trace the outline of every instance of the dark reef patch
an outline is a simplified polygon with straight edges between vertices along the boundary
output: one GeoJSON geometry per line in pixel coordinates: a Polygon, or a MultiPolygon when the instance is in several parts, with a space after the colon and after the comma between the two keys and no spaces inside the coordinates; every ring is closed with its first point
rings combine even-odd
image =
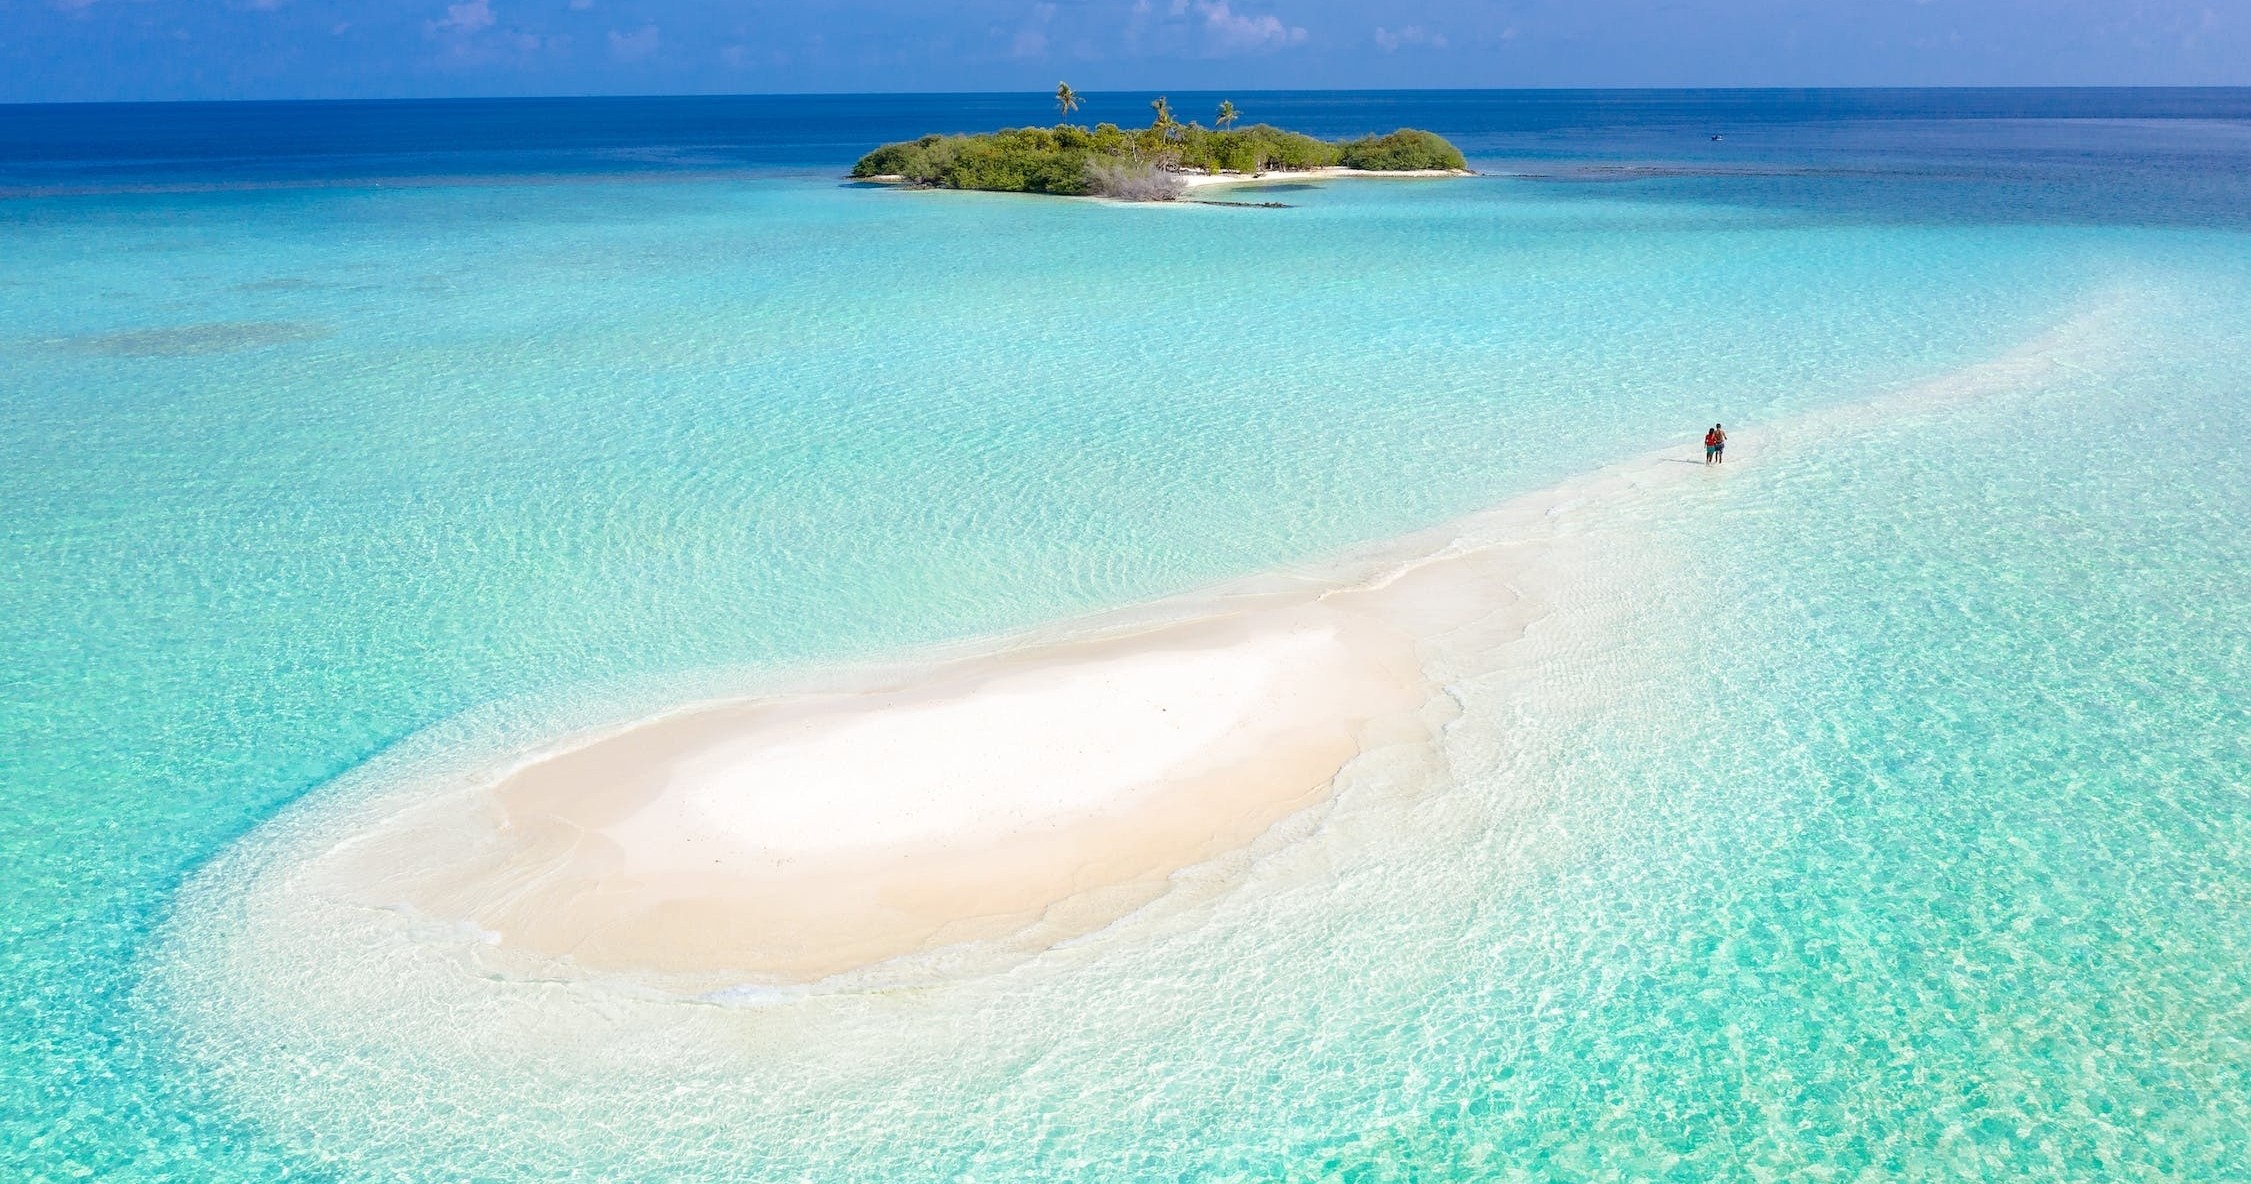
{"type": "Polygon", "coordinates": [[[66,352],[90,356],[132,358],[167,358],[190,357],[318,340],[331,336],[334,331],[325,326],[285,321],[228,321],[120,331],[52,340],[49,344],[66,352]]]}
{"type": "Polygon", "coordinates": [[[242,292],[288,292],[309,290],[329,286],[318,281],[298,276],[280,276],[233,285],[235,290],[242,292]]]}

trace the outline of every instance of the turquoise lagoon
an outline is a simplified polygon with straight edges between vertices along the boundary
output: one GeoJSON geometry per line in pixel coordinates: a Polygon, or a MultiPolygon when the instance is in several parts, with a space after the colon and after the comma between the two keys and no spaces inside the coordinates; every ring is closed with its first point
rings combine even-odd
{"type": "MultiPolygon", "coordinates": [[[[1288,188],[1289,209],[1148,207],[848,187],[833,174],[892,125],[986,117],[969,99],[836,111],[837,143],[709,146],[611,107],[617,141],[531,161],[451,155],[113,152],[102,166],[41,163],[36,111],[11,115],[16,185],[0,203],[0,561],[0,737],[0,1163],[27,1179],[2241,1179],[2251,1122],[2251,440],[2251,98],[2206,95],[2179,111],[2159,97],[2049,95],[2050,110],[1986,110],[1964,96],[1617,98],[1537,119],[1535,97],[1295,97],[1317,131],[1420,122],[1461,138],[1489,177],[1288,188]],[[1458,715],[1426,762],[1365,769],[1231,882],[1003,970],[915,990],[693,1000],[405,971],[417,950],[271,921],[257,894],[356,800],[425,768],[798,672],[1051,623],[1376,544],[1636,458],[1683,461],[1713,419],[1742,433],[1728,468],[1559,509],[1577,556],[1531,630],[1448,679],[1458,715]]],[[[478,107],[495,143],[561,114],[478,107]]]]}

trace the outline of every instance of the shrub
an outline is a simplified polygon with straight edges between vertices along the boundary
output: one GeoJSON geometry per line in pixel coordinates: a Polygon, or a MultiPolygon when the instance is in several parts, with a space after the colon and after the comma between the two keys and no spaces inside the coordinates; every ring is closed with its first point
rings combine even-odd
{"type": "Polygon", "coordinates": [[[1178,198],[1185,191],[1185,184],[1178,175],[1147,162],[1124,159],[1094,157],[1084,161],[1082,174],[1083,192],[1128,201],[1169,201],[1178,198]]]}
{"type": "Polygon", "coordinates": [[[952,156],[952,143],[961,138],[929,135],[914,141],[886,144],[862,157],[853,167],[852,176],[859,177],[896,175],[923,182],[936,174],[952,156]]]}
{"type": "Polygon", "coordinates": [[[951,188],[1046,193],[1079,193],[1085,153],[1057,147],[1053,136],[1044,133],[1012,132],[992,137],[969,138],[932,183],[951,188]]]}
{"type": "Polygon", "coordinates": [[[1176,148],[1183,165],[1214,171],[1258,172],[1268,169],[1302,170],[1326,167],[1338,163],[1336,146],[1311,137],[1261,124],[1245,128],[1213,131],[1190,124],[1176,148]]]}
{"type": "Polygon", "coordinates": [[[1432,170],[1458,170],[1467,167],[1461,152],[1443,138],[1427,131],[1401,129],[1385,135],[1366,137],[1339,146],[1338,163],[1353,169],[1392,171],[1432,170]]]}
{"type": "Polygon", "coordinates": [[[920,185],[947,188],[1073,194],[1084,193],[1083,166],[1097,137],[1080,129],[1024,128],[977,136],[925,136],[918,140],[884,145],[862,157],[851,170],[854,177],[897,175],[920,185]]]}

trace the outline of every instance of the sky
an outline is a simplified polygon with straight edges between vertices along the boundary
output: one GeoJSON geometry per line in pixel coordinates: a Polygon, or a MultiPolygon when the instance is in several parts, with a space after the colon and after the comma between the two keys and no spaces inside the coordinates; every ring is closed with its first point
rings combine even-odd
{"type": "Polygon", "coordinates": [[[1050,90],[1062,79],[1083,90],[1453,87],[1998,85],[2251,85],[2251,0],[950,0],[0,0],[0,102],[595,94],[1050,90]]]}

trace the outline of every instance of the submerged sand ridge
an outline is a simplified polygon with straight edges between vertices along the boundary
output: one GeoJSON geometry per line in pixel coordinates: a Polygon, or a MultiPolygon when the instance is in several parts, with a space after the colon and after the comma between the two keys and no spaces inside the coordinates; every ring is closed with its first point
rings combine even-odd
{"type": "MultiPolygon", "coordinates": [[[[1652,454],[1356,555],[978,645],[964,653],[823,688],[703,704],[564,743],[517,764],[437,787],[400,786],[359,810],[350,836],[285,867],[283,894],[404,916],[408,938],[432,949],[461,950],[479,972],[520,980],[603,978],[698,996],[743,986],[906,982],[966,966],[964,951],[1028,954],[1101,928],[1174,891],[1186,873],[1259,846],[1384,750],[1442,763],[1437,733],[1451,715],[1450,684],[1503,672],[1516,639],[1553,604],[1584,592],[1582,531],[1630,529],[1636,502],[1662,489],[1719,481],[1760,455],[1762,432],[1741,432],[1732,465],[1713,470],[1677,455],[1652,454]]],[[[2004,355],[1884,399],[1804,416],[1796,430],[1841,428],[1995,391],[2027,388],[2078,360],[2129,301],[2111,300],[2004,355]]]]}

